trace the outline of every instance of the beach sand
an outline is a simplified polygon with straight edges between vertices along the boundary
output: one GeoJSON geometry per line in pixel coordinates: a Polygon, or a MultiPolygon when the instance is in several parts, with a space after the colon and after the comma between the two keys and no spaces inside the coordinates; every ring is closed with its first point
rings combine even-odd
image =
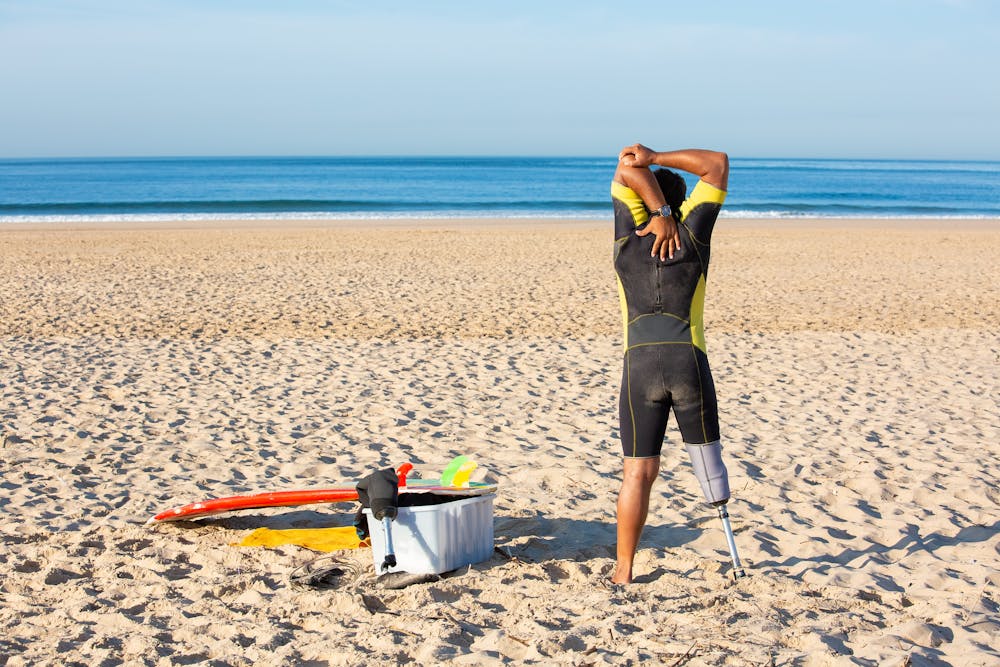
{"type": "Polygon", "coordinates": [[[821,665],[1000,665],[1000,223],[993,221],[723,221],[715,232],[705,322],[733,491],[730,512],[748,577],[734,583],[721,524],[701,497],[673,422],[637,560],[637,582],[622,593],[601,585],[613,563],[615,498],[620,480],[617,397],[621,369],[620,322],[608,224],[591,221],[411,221],[101,225],[5,225],[0,231],[0,564],[0,665],[264,664],[821,665]],[[337,555],[361,571],[360,580],[323,591],[291,585],[291,572],[322,555],[294,545],[270,549],[231,546],[255,528],[346,526],[354,518],[352,504],[254,511],[198,523],[145,526],[152,513],[188,501],[252,491],[344,485],[374,469],[410,461],[428,478],[459,453],[470,454],[501,483],[495,506],[495,555],[442,580],[397,591],[377,587],[369,550],[337,555]]]}

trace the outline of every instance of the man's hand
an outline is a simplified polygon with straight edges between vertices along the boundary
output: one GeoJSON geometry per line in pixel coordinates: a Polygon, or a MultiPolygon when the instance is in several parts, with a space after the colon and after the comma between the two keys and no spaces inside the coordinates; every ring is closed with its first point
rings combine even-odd
{"type": "Polygon", "coordinates": [[[654,216],[644,228],[636,231],[636,236],[645,236],[652,232],[655,236],[651,256],[656,257],[658,253],[662,262],[668,258],[672,259],[676,250],[681,247],[679,232],[675,221],[672,217],[654,216]]]}
{"type": "Polygon", "coordinates": [[[629,167],[647,167],[652,164],[655,157],[655,152],[639,143],[625,147],[619,154],[619,161],[629,167]]]}

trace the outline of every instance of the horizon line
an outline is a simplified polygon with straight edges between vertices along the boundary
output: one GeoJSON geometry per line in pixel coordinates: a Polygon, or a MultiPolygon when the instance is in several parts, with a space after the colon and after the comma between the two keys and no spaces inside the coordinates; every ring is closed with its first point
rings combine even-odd
{"type": "MultiPolygon", "coordinates": [[[[261,154],[168,154],[29,156],[0,156],[0,161],[34,161],[143,160],[199,160],[274,159],[554,159],[615,159],[613,155],[606,156],[591,154],[506,154],[502,153],[488,154],[415,153],[399,154],[383,153],[371,154],[261,154]]],[[[818,156],[736,155],[728,153],[730,160],[792,160],[889,162],[894,161],[927,162],[970,162],[989,163],[1000,162],[1000,158],[920,157],[844,157],[818,156]]]]}

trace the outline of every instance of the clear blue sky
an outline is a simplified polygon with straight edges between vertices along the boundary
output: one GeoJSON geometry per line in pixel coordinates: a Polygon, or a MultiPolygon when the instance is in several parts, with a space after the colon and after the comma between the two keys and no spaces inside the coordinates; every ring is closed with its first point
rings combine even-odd
{"type": "Polygon", "coordinates": [[[1000,159],[1000,2],[993,0],[742,0],[570,2],[540,0],[499,2],[244,0],[0,0],[0,157],[179,155],[363,155],[367,154],[518,155],[609,155],[637,139],[658,148],[700,146],[723,149],[735,156],[947,158],[1000,159]]]}

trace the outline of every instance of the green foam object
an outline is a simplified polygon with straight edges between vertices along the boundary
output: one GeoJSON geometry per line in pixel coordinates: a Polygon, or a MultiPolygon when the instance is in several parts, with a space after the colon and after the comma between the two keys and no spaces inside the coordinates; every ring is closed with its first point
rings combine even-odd
{"type": "Polygon", "coordinates": [[[445,468],[442,472],[440,480],[440,484],[443,486],[451,486],[456,474],[463,465],[471,459],[463,454],[454,458],[445,468]]]}

